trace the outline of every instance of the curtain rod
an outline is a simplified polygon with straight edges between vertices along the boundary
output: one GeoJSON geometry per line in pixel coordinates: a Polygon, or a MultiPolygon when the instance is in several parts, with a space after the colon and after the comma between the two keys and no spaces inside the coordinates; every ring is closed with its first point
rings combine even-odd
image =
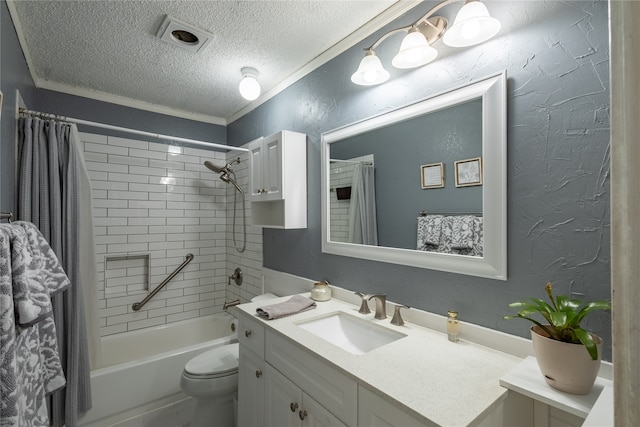
{"type": "Polygon", "coordinates": [[[350,160],[334,159],[330,159],[329,158],[330,162],[341,163],[361,164],[368,165],[373,165],[373,162],[369,161],[362,160],[360,161],[350,160]]]}
{"type": "Polygon", "coordinates": [[[176,141],[216,148],[234,151],[248,152],[249,150],[245,148],[238,147],[191,139],[143,131],[111,125],[79,119],[56,115],[48,113],[44,113],[20,108],[19,113],[47,119],[55,119],[67,122],[72,123],[122,132],[145,136],[168,141],[176,141]]]}

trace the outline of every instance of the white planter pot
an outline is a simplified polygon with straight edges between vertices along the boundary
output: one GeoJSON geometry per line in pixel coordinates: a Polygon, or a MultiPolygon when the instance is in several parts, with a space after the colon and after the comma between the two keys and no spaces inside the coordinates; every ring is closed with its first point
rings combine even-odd
{"type": "Polygon", "coordinates": [[[599,337],[592,334],[598,349],[598,359],[593,361],[584,345],[567,343],[551,339],[539,326],[535,325],[531,329],[532,342],[539,367],[547,383],[554,388],[572,394],[587,394],[591,389],[599,371],[602,345],[603,340],[599,337]]]}

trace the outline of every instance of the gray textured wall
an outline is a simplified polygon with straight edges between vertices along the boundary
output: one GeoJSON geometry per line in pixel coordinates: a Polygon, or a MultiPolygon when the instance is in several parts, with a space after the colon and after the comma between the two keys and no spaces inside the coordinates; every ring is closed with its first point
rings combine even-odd
{"type": "MultiPolygon", "coordinates": [[[[582,294],[589,299],[610,298],[609,116],[608,21],[606,1],[544,1],[486,2],[489,9],[504,24],[500,35],[488,43],[465,50],[445,49],[439,42],[440,58],[427,66],[411,71],[392,70],[391,81],[376,87],[358,87],[349,81],[361,58],[361,49],[373,43],[379,32],[318,69],[228,127],[229,144],[236,145],[286,128],[308,134],[308,228],[304,230],[264,230],[264,266],[313,279],[327,278],[334,284],[365,292],[386,292],[391,300],[445,315],[447,308],[457,308],[463,320],[526,337],[530,326],[523,321],[504,321],[508,303],[521,297],[544,296],[543,286],[550,279],[559,292],[582,294]],[[499,281],[325,254],[321,253],[320,194],[320,133],[417,100],[504,69],[508,72],[508,281],[499,281]]],[[[606,339],[605,360],[611,357],[610,313],[593,316],[586,325],[606,339]]],[[[429,1],[385,29],[405,25],[423,14],[433,2],[429,1]]],[[[397,46],[390,38],[377,52],[387,64],[397,46]]],[[[457,9],[450,5],[443,12],[449,19],[457,9]]]]}
{"type": "Polygon", "coordinates": [[[16,90],[19,90],[26,103],[35,103],[35,87],[31,78],[5,1],[1,0],[0,5],[0,85],[4,98],[2,104],[2,115],[0,123],[0,211],[14,211],[14,160],[15,152],[14,146],[16,127],[15,112],[16,96],[16,90]]]}

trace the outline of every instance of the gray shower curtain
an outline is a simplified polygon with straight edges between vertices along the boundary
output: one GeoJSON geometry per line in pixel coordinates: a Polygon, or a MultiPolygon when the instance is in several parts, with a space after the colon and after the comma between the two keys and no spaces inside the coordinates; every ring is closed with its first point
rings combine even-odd
{"type": "Polygon", "coordinates": [[[82,264],[86,263],[87,240],[80,232],[85,216],[81,204],[90,203],[90,200],[79,200],[85,184],[81,171],[82,159],[75,125],[30,117],[20,118],[19,129],[18,166],[18,218],[35,224],[47,240],[61,262],[71,282],[71,287],[53,298],[54,320],[57,328],[59,349],[67,384],[65,388],[54,393],[49,402],[50,421],[53,427],[76,427],[77,413],[87,411],[91,406],[90,369],[82,286],[81,280],[86,278],[82,264]]]}
{"type": "Polygon", "coordinates": [[[375,189],[374,167],[369,165],[358,164],[355,169],[353,178],[350,208],[349,229],[349,242],[354,243],[370,245],[378,245],[377,224],[375,189]]]}

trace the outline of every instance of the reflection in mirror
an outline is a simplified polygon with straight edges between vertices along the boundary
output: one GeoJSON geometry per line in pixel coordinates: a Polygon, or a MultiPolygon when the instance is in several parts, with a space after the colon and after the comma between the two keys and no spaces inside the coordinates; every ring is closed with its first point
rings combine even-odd
{"type": "Polygon", "coordinates": [[[331,205],[329,222],[331,241],[369,244],[390,247],[477,256],[482,256],[482,189],[480,185],[455,187],[455,162],[464,159],[477,158],[482,155],[482,99],[477,99],[437,111],[431,112],[397,123],[360,134],[334,143],[330,145],[331,167],[330,171],[331,205]],[[436,172],[443,175],[439,185],[423,189],[421,182],[421,166],[436,163],[441,165],[436,172]],[[363,171],[374,168],[361,162],[365,157],[382,159],[375,167],[375,178],[372,173],[366,181],[361,179],[363,171]],[[347,200],[339,198],[335,188],[351,188],[351,198],[347,200]],[[367,201],[367,210],[354,213],[361,201],[367,201]],[[366,239],[360,239],[360,230],[366,239]],[[345,236],[346,228],[350,232],[345,236]]]}
{"type": "Polygon", "coordinates": [[[506,113],[505,96],[506,76],[501,73],[411,105],[323,134],[323,252],[506,280],[506,113]]]}
{"type": "Polygon", "coordinates": [[[348,159],[330,159],[331,164],[330,169],[331,202],[330,213],[330,233],[332,241],[353,243],[369,245],[378,245],[378,231],[374,158],[372,154],[348,159]]]}

